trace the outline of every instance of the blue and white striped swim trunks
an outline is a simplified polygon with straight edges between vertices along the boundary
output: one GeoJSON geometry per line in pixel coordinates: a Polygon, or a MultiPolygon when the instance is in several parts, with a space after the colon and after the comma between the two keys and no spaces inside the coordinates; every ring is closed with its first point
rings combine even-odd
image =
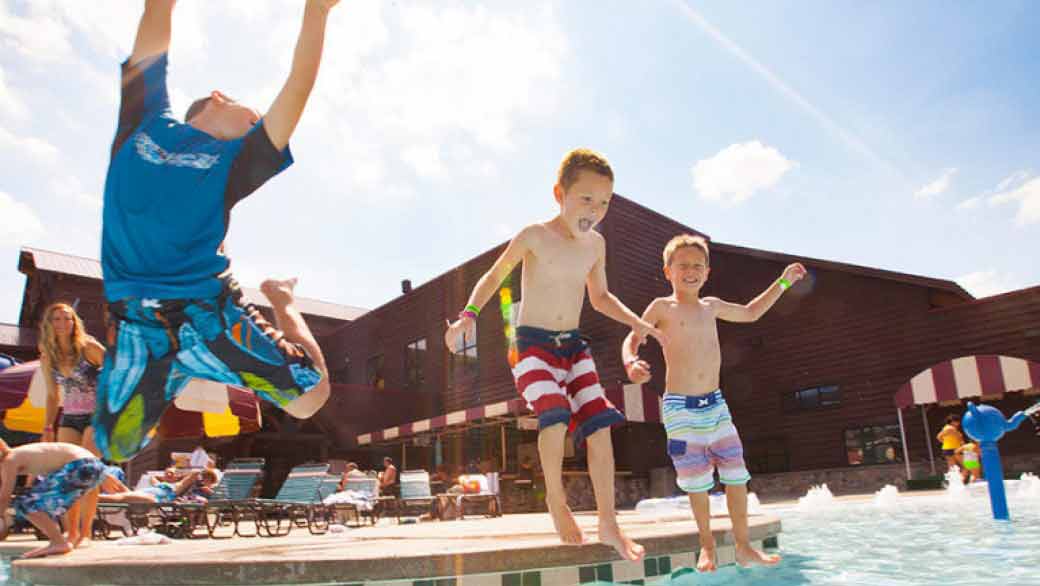
{"type": "Polygon", "coordinates": [[[668,440],[668,453],[672,458],[676,470],[678,486],[686,492],[706,492],[714,486],[714,471],[718,469],[720,481],[724,484],[744,484],[751,480],[744,461],[742,444],[721,391],[717,390],[709,394],[696,396],[668,393],[664,394],[662,411],[664,424],[668,440]]]}

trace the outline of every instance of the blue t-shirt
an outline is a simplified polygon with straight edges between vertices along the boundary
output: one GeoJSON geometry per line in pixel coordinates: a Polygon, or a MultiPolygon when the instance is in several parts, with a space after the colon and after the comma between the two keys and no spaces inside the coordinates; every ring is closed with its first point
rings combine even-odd
{"type": "Polygon", "coordinates": [[[130,66],[128,61],[122,64],[122,91],[119,122],[105,184],[101,256],[106,297],[109,301],[131,298],[181,299],[214,297],[222,288],[217,276],[229,268],[229,260],[218,251],[227,231],[230,209],[293,162],[288,147],[279,152],[271,142],[261,120],[243,137],[229,141],[219,140],[176,119],[171,113],[166,83],[167,55],[163,54],[130,66]]]}

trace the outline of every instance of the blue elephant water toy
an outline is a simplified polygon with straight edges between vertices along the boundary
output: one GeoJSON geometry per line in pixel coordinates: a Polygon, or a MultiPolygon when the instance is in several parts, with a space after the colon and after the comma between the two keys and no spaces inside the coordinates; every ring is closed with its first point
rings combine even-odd
{"type": "Polygon", "coordinates": [[[996,442],[1007,432],[1016,429],[1028,416],[1020,410],[1007,421],[1001,411],[989,405],[979,405],[969,402],[962,420],[962,427],[970,437],[979,442],[982,454],[982,463],[988,486],[994,520],[1009,520],[1001,459],[996,442]]]}

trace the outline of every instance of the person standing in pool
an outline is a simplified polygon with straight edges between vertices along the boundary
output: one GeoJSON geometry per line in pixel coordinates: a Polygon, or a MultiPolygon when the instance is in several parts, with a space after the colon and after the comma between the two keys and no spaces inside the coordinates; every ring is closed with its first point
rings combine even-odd
{"type": "Polygon", "coordinates": [[[960,419],[953,414],[948,414],[945,419],[945,425],[937,435],[937,440],[941,442],[941,448],[942,454],[946,459],[949,467],[954,468],[959,466],[956,450],[964,444],[964,436],[960,428],[960,419]]]}
{"type": "Polygon", "coordinates": [[[297,418],[309,418],[326,402],[330,390],[324,356],[294,303],[294,281],[265,281],[261,286],[274,311],[277,329],[264,319],[254,305],[244,303],[241,290],[230,274],[230,263],[221,250],[233,206],[293,163],[288,145],[315,82],[321,59],[328,16],[339,0],[307,0],[289,77],[265,115],[217,91],[191,104],[183,123],[171,113],[166,78],[174,0],[146,0],[132,54],[122,66],[122,91],[118,125],[105,184],[101,254],[105,293],[109,308],[106,358],[98,388],[98,399],[93,422],[96,446],[108,460],[128,461],[146,445],[163,412],[192,377],[247,387],[297,418]]]}
{"type": "Polygon", "coordinates": [[[546,503],[558,534],[567,545],[584,543],[584,535],[567,504],[562,472],[566,432],[573,425],[575,441],[588,446],[589,472],[597,505],[599,541],[612,546],[624,560],[642,560],[645,548],[625,536],[616,519],[614,483],[615,469],[610,427],[624,421],[623,415],[608,401],[598,377],[587,339],[577,330],[586,293],[595,310],[634,329],[641,338],[660,333],[637,316],[609,291],[606,275],[606,244],[603,236],[594,229],[605,217],[613,193],[614,173],[604,156],[587,149],[576,149],[566,154],[559,168],[553,191],[560,211],[552,220],[527,226],[516,235],[486,274],[478,281],[457,321],[450,324],[444,338],[447,348],[458,352],[457,340],[474,337],[478,313],[517,264],[523,262],[522,287],[524,297],[516,330],[519,359],[513,369],[517,389],[538,416],[538,449],[546,485],[546,503]]]}
{"type": "Polygon", "coordinates": [[[955,457],[963,469],[962,476],[963,482],[974,481],[980,480],[982,475],[981,458],[981,452],[977,443],[973,439],[958,447],[955,451],[955,457]]]}
{"type": "MultiPolygon", "coordinates": [[[[697,571],[712,571],[716,569],[715,541],[711,531],[709,490],[715,485],[714,472],[725,487],[735,543],[736,562],[741,565],[776,565],[781,556],[768,554],[751,547],[747,514],[747,486],[750,476],[744,461],[742,444],[720,387],[721,352],[717,330],[717,321],[744,323],[757,321],[776,303],[784,292],[805,276],[805,268],[799,263],[789,264],[775,282],[748,304],[736,304],[713,297],[699,297],[710,273],[708,242],[701,237],[684,234],[670,239],[663,252],[663,270],[673,289],[671,296],[654,299],[643,313],[643,320],[660,329],[666,338],[662,345],[666,367],[662,417],[668,440],[666,449],[673,460],[679,488],[688,493],[697,526],[701,547],[697,564],[697,571]]],[[[638,356],[638,348],[643,342],[639,332],[631,332],[622,344],[622,355],[627,374],[632,382],[642,384],[651,379],[650,366],[638,356]]]]}

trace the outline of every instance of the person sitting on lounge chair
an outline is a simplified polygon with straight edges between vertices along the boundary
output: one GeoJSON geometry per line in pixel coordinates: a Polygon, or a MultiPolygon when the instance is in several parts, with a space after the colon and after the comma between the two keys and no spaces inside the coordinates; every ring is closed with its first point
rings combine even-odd
{"type": "Polygon", "coordinates": [[[161,481],[152,486],[137,490],[131,490],[124,484],[111,476],[106,476],[101,485],[102,493],[99,497],[99,503],[146,503],[161,504],[170,503],[188,492],[196,483],[203,473],[194,471],[175,483],[161,481]]]}

